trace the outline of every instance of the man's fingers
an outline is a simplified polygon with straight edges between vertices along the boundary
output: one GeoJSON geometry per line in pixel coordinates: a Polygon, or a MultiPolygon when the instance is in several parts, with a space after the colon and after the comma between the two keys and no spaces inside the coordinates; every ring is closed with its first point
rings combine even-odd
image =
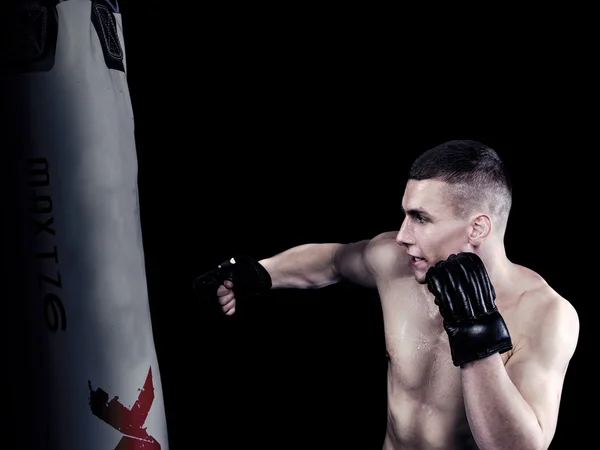
{"type": "Polygon", "coordinates": [[[234,301],[234,293],[230,291],[224,295],[219,295],[218,297],[218,301],[221,306],[225,305],[233,301],[234,301]]]}
{"type": "Polygon", "coordinates": [[[233,300],[222,307],[223,312],[227,315],[229,316],[235,313],[235,303],[233,300]]]}
{"type": "Polygon", "coordinates": [[[223,284],[218,287],[217,292],[218,302],[222,310],[226,315],[230,316],[235,313],[235,295],[232,289],[233,283],[229,280],[224,280],[223,284]]]}
{"type": "MultiPolygon", "coordinates": [[[[230,286],[229,288],[225,285],[223,284],[219,286],[217,290],[217,295],[220,297],[228,294],[232,292],[232,290],[230,286]]],[[[224,282],[227,283],[227,281],[224,282]]]]}

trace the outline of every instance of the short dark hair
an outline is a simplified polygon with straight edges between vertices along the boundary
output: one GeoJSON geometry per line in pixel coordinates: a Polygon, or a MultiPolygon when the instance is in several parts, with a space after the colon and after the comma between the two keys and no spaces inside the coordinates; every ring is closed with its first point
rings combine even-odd
{"type": "Polygon", "coordinates": [[[504,232],[512,202],[512,186],[505,165],[495,150],[478,141],[470,140],[452,140],[436,146],[422,153],[411,165],[408,176],[409,180],[424,180],[433,179],[445,182],[454,187],[449,192],[451,196],[450,200],[459,216],[469,215],[475,208],[485,207],[493,215],[500,229],[504,232]]]}

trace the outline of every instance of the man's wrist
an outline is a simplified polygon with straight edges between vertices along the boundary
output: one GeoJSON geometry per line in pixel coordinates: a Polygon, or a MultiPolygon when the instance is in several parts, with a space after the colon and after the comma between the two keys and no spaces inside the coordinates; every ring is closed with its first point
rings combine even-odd
{"type": "Polygon", "coordinates": [[[467,362],[463,363],[459,366],[462,372],[479,372],[485,370],[493,369],[497,366],[499,361],[503,365],[502,359],[500,353],[496,352],[484,357],[471,360],[467,362]]]}

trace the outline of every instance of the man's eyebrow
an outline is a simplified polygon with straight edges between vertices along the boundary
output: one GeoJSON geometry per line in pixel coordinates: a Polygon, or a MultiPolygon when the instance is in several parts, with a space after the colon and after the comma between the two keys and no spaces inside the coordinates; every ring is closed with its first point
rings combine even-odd
{"type": "Polygon", "coordinates": [[[407,210],[405,210],[402,206],[400,211],[404,214],[411,216],[421,215],[425,215],[430,216],[430,215],[427,211],[422,208],[411,208],[407,210]]]}

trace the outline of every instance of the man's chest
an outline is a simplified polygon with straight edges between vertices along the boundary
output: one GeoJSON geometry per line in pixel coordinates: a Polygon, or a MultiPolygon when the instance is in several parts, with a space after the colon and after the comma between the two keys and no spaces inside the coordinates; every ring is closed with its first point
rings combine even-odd
{"type": "MultiPolygon", "coordinates": [[[[452,400],[462,399],[461,369],[453,364],[447,335],[442,318],[432,296],[425,287],[414,283],[399,280],[379,288],[384,322],[386,346],[389,362],[390,388],[402,389],[421,396],[452,400]]],[[[505,363],[512,352],[507,352],[501,356],[505,363]]],[[[508,314],[508,327],[512,322],[512,314],[508,314]]]]}
{"type": "Polygon", "coordinates": [[[390,390],[402,391],[423,401],[438,403],[447,401],[452,402],[462,399],[460,373],[460,368],[453,366],[447,336],[443,328],[439,329],[429,323],[417,322],[409,317],[402,317],[398,315],[395,320],[386,322],[385,336],[388,359],[390,390]]]}

